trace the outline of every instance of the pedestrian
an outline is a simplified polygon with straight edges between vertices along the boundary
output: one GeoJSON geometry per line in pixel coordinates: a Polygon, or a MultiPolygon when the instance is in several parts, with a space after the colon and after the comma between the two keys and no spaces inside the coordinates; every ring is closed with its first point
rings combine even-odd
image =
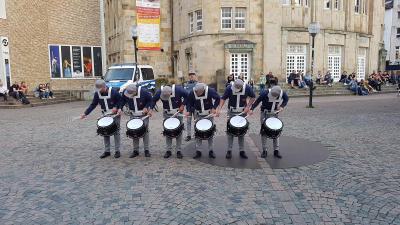
{"type": "MultiPolygon", "coordinates": [[[[185,89],[187,91],[187,95],[189,95],[192,91],[193,93],[193,89],[198,82],[197,80],[197,76],[196,72],[192,71],[190,72],[189,73],[189,80],[190,81],[186,82],[185,89]]],[[[193,114],[191,113],[188,114],[186,121],[186,137],[185,141],[187,141],[187,142],[191,140],[192,130],[192,126],[193,114]]]]}

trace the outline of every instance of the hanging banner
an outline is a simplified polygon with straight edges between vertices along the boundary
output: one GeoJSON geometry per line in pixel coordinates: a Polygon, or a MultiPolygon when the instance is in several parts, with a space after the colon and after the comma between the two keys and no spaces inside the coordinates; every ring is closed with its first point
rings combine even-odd
{"type": "Polygon", "coordinates": [[[138,37],[139,35],[138,42],[138,48],[141,50],[151,50],[158,51],[161,49],[160,32],[160,23],[161,19],[160,12],[160,0],[136,0],[137,12],[137,19],[138,37]]]}

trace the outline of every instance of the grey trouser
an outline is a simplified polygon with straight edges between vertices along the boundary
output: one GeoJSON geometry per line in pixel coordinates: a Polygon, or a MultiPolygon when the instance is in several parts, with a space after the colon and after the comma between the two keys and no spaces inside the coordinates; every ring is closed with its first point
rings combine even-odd
{"type": "MultiPolygon", "coordinates": [[[[181,151],[182,139],[182,134],[176,138],[176,151],[181,151]]],[[[172,151],[172,138],[165,136],[166,138],[167,151],[172,151]]],[[[173,115],[170,115],[165,112],[163,114],[164,119],[170,118],[173,115]]],[[[179,115],[175,118],[178,118],[181,122],[183,121],[183,117],[179,115]]]]}
{"type": "MultiPolygon", "coordinates": [[[[120,151],[120,120],[120,116],[116,116],[115,119],[116,122],[118,127],[118,131],[114,134],[115,147],[115,151],[117,152],[120,151]]],[[[110,152],[111,145],[110,136],[105,136],[104,138],[105,152],[110,152]]]]}
{"type": "Polygon", "coordinates": [[[187,117],[186,126],[186,133],[187,135],[185,136],[191,136],[192,134],[192,127],[193,113],[189,113],[191,114],[187,117]]]}
{"type": "MultiPolygon", "coordinates": [[[[260,123],[261,125],[264,121],[266,119],[273,116],[273,115],[265,111],[261,111],[260,114],[260,123]]],[[[261,135],[262,147],[263,151],[267,151],[267,141],[268,137],[264,135],[261,135]]],[[[273,146],[274,150],[279,150],[279,137],[275,139],[273,139],[273,146]]],[[[277,117],[276,115],[275,117],[277,117]]]]}
{"type": "MultiPolygon", "coordinates": [[[[207,140],[208,142],[208,147],[209,151],[212,151],[213,149],[213,137],[212,137],[207,140]]],[[[202,140],[197,138],[196,139],[196,143],[195,148],[196,146],[196,152],[197,150],[202,144],[202,140]]],[[[206,114],[206,116],[196,115],[196,112],[195,114],[195,118],[194,118],[196,121],[201,119],[207,116],[206,114]]],[[[213,117],[212,117],[207,118],[213,122],[213,117]]]]}
{"type": "MultiPolygon", "coordinates": [[[[228,151],[232,151],[233,145],[234,136],[227,132],[228,147],[228,151]]],[[[240,136],[238,137],[239,149],[240,151],[244,151],[244,136],[240,136]]],[[[240,114],[240,112],[237,113],[237,112],[228,111],[228,119],[227,123],[229,123],[229,119],[235,116],[240,114]]],[[[245,116],[247,115],[242,115],[245,116]]]]}
{"type": "MultiPolygon", "coordinates": [[[[147,130],[143,138],[144,150],[149,150],[149,133],[148,128],[149,122],[149,118],[147,118],[143,120],[144,123],[147,128],[147,130]]],[[[133,151],[139,151],[139,139],[141,138],[134,138],[133,141],[133,151]]],[[[143,118],[141,117],[135,116],[131,116],[131,119],[138,118],[143,118]]]]}

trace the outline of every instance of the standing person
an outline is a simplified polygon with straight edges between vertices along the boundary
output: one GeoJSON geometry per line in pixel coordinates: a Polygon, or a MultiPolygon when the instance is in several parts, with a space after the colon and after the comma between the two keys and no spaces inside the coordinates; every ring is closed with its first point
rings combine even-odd
{"type": "MultiPolygon", "coordinates": [[[[81,119],[85,119],[99,104],[101,108],[103,115],[112,113],[117,115],[115,118],[118,127],[118,131],[114,134],[115,148],[115,153],[114,157],[119,159],[120,155],[120,133],[119,129],[120,125],[120,117],[121,111],[119,108],[119,104],[121,100],[121,96],[117,90],[106,86],[105,80],[97,80],[95,83],[96,92],[94,94],[93,100],[91,104],[81,116],[81,119]]],[[[111,154],[110,148],[111,148],[110,136],[105,136],[104,138],[105,152],[99,157],[102,159],[110,156],[111,154]]]]}
{"type": "Polygon", "coordinates": [[[269,72],[265,77],[266,81],[265,85],[266,83],[266,88],[270,88],[271,86],[271,80],[275,79],[274,78],[274,76],[272,72],[269,72]]]}
{"type": "Polygon", "coordinates": [[[234,76],[235,75],[231,74],[227,77],[227,83],[226,81],[225,87],[229,87],[227,86],[231,85],[232,82],[234,82],[234,76]]]}
{"type": "Polygon", "coordinates": [[[267,83],[266,77],[262,72],[260,75],[259,82],[259,86],[260,92],[265,89],[265,87],[267,83]]]}
{"type": "MultiPolygon", "coordinates": [[[[257,99],[253,104],[251,108],[250,115],[253,114],[254,109],[262,102],[260,115],[260,119],[261,125],[264,121],[264,120],[270,117],[277,117],[280,112],[282,112],[287,105],[289,100],[289,98],[286,92],[282,90],[280,86],[275,86],[270,89],[263,92],[257,99]]],[[[262,146],[262,152],[261,157],[266,159],[267,155],[267,136],[261,134],[262,146]]],[[[279,151],[279,138],[275,138],[277,139],[273,139],[274,153],[275,158],[282,158],[279,151]]]]}
{"type": "MultiPolygon", "coordinates": [[[[178,112],[184,112],[184,102],[187,97],[187,93],[182,86],[170,85],[172,86],[165,86],[158,90],[155,94],[153,98],[153,103],[152,107],[153,109],[157,102],[161,99],[163,106],[163,111],[164,109],[163,115],[164,119],[169,118],[178,112]]],[[[183,133],[176,138],[176,150],[177,158],[182,159],[183,157],[181,152],[182,138],[183,133]]],[[[163,158],[169,158],[172,154],[172,138],[166,136],[166,140],[167,150],[163,158]]],[[[182,116],[177,117],[182,123],[183,121],[182,116]]]]}
{"type": "Polygon", "coordinates": [[[8,101],[8,92],[7,88],[3,87],[4,85],[1,79],[0,82],[0,97],[3,97],[4,101],[8,101]]]}
{"type": "MultiPolygon", "coordinates": [[[[149,132],[148,128],[149,124],[149,119],[152,115],[152,95],[148,90],[143,87],[138,87],[134,84],[130,84],[124,91],[122,96],[122,100],[120,102],[120,109],[126,104],[128,104],[128,107],[131,111],[131,119],[137,118],[141,118],[145,116],[150,116],[143,120],[147,130],[143,138],[144,149],[145,157],[151,157],[149,149],[149,132]]],[[[133,153],[128,157],[133,158],[139,156],[139,138],[133,138],[133,153]]]]}
{"type": "MultiPolygon", "coordinates": [[[[190,81],[186,82],[185,89],[186,90],[188,95],[192,92],[195,86],[198,82],[196,73],[194,71],[190,71],[192,72],[189,72],[189,80],[190,81]]],[[[191,140],[192,130],[192,125],[193,115],[191,112],[187,117],[186,129],[186,133],[187,133],[185,141],[189,141],[191,140]]]]}
{"type": "MultiPolygon", "coordinates": [[[[251,106],[255,100],[255,95],[253,90],[250,86],[246,84],[241,80],[237,79],[233,84],[227,87],[224,94],[221,98],[217,112],[217,116],[219,116],[221,110],[224,105],[226,100],[229,99],[228,106],[228,123],[231,118],[240,114],[244,116],[250,111],[251,106]]],[[[233,142],[234,136],[227,132],[228,142],[228,148],[226,156],[227,159],[232,159],[232,154],[233,142]]],[[[240,157],[246,159],[248,158],[244,149],[244,136],[239,136],[238,139],[240,153],[240,157]]]]}
{"type": "MultiPolygon", "coordinates": [[[[210,115],[211,114],[215,114],[220,102],[220,97],[216,91],[212,88],[203,83],[197,83],[192,92],[188,95],[187,102],[187,111],[186,115],[188,116],[191,114],[193,114],[196,120],[201,119],[210,115]]],[[[196,154],[193,158],[195,159],[200,158],[202,154],[199,148],[202,143],[202,139],[196,138],[196,154]]],[[[209,158],[215,158],[215,155],[213,151],[213,136],[208,140],[209,158]]],[[[213,121],[212,117],[208,118],[213,121]]]]}

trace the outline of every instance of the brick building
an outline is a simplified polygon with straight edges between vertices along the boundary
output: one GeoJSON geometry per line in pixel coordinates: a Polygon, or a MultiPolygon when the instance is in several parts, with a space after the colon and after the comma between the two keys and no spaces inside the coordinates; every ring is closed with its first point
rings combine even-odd
{"type": "Polygon", "coordinates": [[[7,46],[2,45],[2,50],[0,68],[0,79],[4,81],[6,76],[10,76],[11,82],[27,81],[31,88],[41,83],[51,82],[54,89],[88,89],[93,82],[94,75],[101,75],[101,71],[94,71],[102,66],[98,56],[95,57],[92,53],[99,53],[101,44],[99,2],[98,0],[75,1],[37,0],[25,0],[11,1],[0,0],[0,34],[3,42],[8,42],[7,46]],[[89,55],[93,63],[92,74],[82,75],[85,66],[83,58],[89,59],[89,55]],[[68,71],[68,65],[62,65],[61,59],[67,60],[71,71],[71,76],[68,71]],[[55,65],[53,74],[51,62],[55,65]],[[75,69],[72,60],[76,61],[75,69]],[[83,55],[84,51],[91,54],[83,55]],[[77,73],[73,74],[74,69],[77,73]],[[70,78],[61,78],[65,76],[70,78]]]}

